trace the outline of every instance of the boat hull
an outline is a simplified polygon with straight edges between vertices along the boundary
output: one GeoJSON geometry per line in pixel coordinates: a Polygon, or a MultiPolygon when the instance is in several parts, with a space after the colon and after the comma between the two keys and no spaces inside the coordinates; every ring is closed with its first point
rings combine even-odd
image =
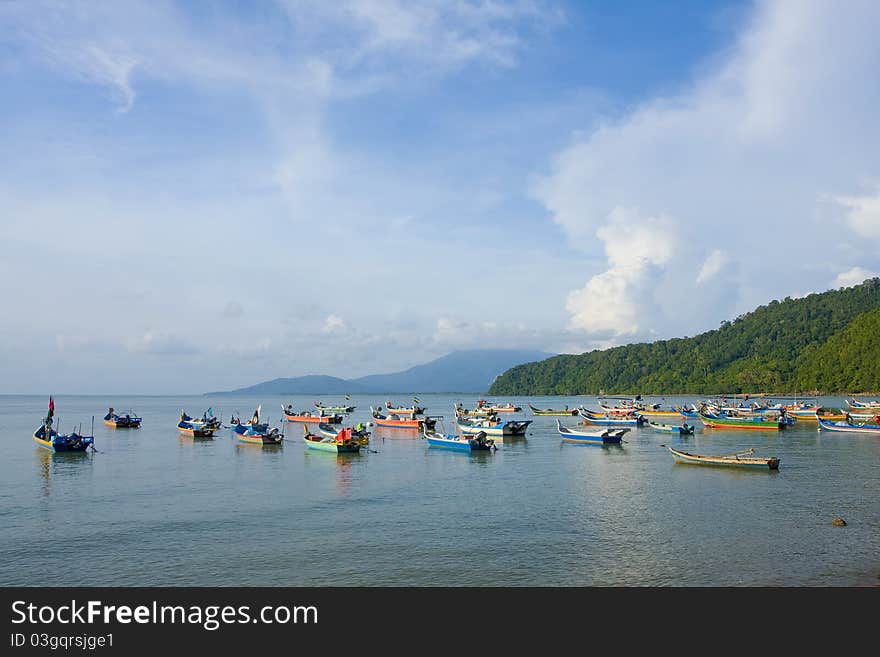
{"type": "Polygon", "coordinates": [[[697,455],[679,451],[667,446],[676,463],[718,467],[730,467],[768,470],[778,470],[780,461],[777,457],[764,458],[724,456],[697,455]]]}
{"type": "Polygon", "coordinates": [[[61,453],[72,452],[86,452],[90,446],[94,444],[94,437],[90,436],[82,436],[77,439],[73,439],[67,436],[58,436],[54,429],[51,433],[50,439],[45,439],[45,432],[41,426],[33,433],[33,437],[38,446],[51,451],[61,453]]]}
{"type": "Polygon", "coordinates": [[[880,425],[871,425],[867,424],[861,425],[855,425],[844,422],[834,423],[818,418],[817,420],[820,430],[834,432],[850,433],[871,434],[880,436],[880,425]]]}
{"type": "Polygon", "coordinates": [[[738,421],[733,418],[713,418],[701,414],[700,418],[704,426],[711,428],[766,431],[778,431],[786,426],[786,422],[782,421],[750,421],[742,420],[738,421]]]}
{"type": "Polygon", "coordinates": [[[355,453],[359,452],[361,445],[353,441],[346,443],[332,441],[328,441],[316,436],[304,437],[304,441],[308,449],[325,452],[329,452],[337,454],[350,453],[355,453]]]}
{"type": "Polygon", "coordinates": [[[528,404],[529,408],[534,415],[539,416],[557,416],[566,417],[573,416],[578,414],[578,409],[538,409],[528,404]]]}
{"type": "Polygon", "coordinates": [[[507,421],[494,426],[467,425],[458,424],[458,428],[461,433],[465,435],[476,435],[482,432],[489,436],[498,437],[520,436],[525,435],[527,429],[532,421],[507,421]]]}

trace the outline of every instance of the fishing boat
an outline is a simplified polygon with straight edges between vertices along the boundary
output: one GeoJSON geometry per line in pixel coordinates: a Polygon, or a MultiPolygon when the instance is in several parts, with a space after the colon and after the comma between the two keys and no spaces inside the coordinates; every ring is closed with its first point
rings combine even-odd
{"type": "Polygon", "coordinates": [[[597,413],[583,407],[579,407],[578,412],[582,419],[584,424],[603,426],[640,426],[648,421],[639,417],[616,416],[608,414],[597,413]]]}
{"type": "Polygon", "coordinates": [[[651,422],[649,420],[648,424],[655,432],[662,433],[676,433],[682,435],[693,435],[695,432],[695,426],[684,423],[681,425],[673,425],[651,422]]]}
{"type": "MultiPolygon", "coordinates": [[[[48,406],[48,413],[42,424],[33,432],[33,438],[40,447],[57,452],[85,452],[90,447],[94,450],[94,433],[92,428],[92,435],[83,435],[81,431],[72,431],[68,434],[62,434],[52,428],[55,407],[53,399],[50,395],[48,406]]],[[[94,423],[94,418],[92,418],[92,426],[94,423]]]]}
{"type": "Polygon", "coordinates": [[[356,407],[348,405],[326,406],[318,401],[313,401],[315,408],[322,412],[331,414],[336,413],[341,413],[346,414],[354,412],[356,407]]]}
{"type": "Polygon", "coordinates": [[[183,420],[189,422],[219,431],[222,427],[222,423],[221,420],[213,415],[213,409],[209,407],[203,414],[201,418],[197,418],[191,417],[184,413],[183,414],[183,420]]]}
{"type": "Polygon", "coordinates": [[[493,438],[488,438],[487,433],[482,431],[472,436],[467,435],[443,434],[433,431],[425,430],[423,434],[428,443],[429,447],[434,447],[450,449],[467,452],[498,450],[493,438]]]}
{"type": "Polygon", "coordinates": [[[496,417],[497,412],[488,408],[477,407],[473,409],[464,408],[460,402],[454,406],[455,417],[496,417]]]}
{"type": "Polygon", "coordinates": [[[491,403],[481,398],[477,403],[477,410],[485,410],[496,413],[511,413],[522,412],[522,406],[517,406],[511,403],[504,404],[498,403],[491,403]]]}
{"type": "Polygon", "coordinates": [[[677,463],[712,466],[741,467],[774,470],[778,470],[780,461],[777,457],[750,457],[749,454],[754,454],[755,450],[751,448],[728,455],[705,455],[693,454],[677,450],[669,446],[664,445],[669,451],[677,463]]]}
{"type": "Polygon", "coordinates": [[[686,418],[695,419],[699,419],[698,410],[692,403],[690,406],[681,406],[675,407],[679,415],[686,418]]]}
{"type": "Polygon", "coordinates": [[[307,448],[321,451],[332,452],[337,454],[346,453],[357,453],[361,448],[361,444],[353,439],[351,429],[349,428],[341,430],[337,436],[333,437],[322,436],[310,433],[308,426],[303,426],[304,434],[303,438],[307,448]]]}
{"type": "Polygon", "coordinates": [[[525,435],[527,427],[533,422],[530,420],[505,420],[486,418],[476,418],[472,419],[464,418],[458,418],[457,421],[458,430],[463,434],[468,435],[476,435],[483,431],[490,436],[511,437],[525,435]]]}
{"type": "Polygon", "coordinates": [[[187,435],[196,438],[213,438],[216,429],[212,426],[206,424],[189,416],[183,411],[181,411],[180,418],[178,425],[178,429],[181,434],[187,435]]]}
{"type": "Polygon", "coordinates": [[[536,408],[529,403],[528,406],[534,415],[539,416],[573,416],[578,414],[578,409],[569,409],[566,405],[565,409],[540,409],[536,408]]]}
{"type": "Polygon", "coordinates": [[[234,430],[235,437],[241,442],[266,446],[283,445],[284,435],[277,427],[263,429],[245,425],[238,425],[234,430]]]}
{"type": "MultiPolygon", "coordinates": [[[[371,433],[362,422],[355,427],[348,428],[351,432],[351,438],[363,446],[368,444],[370,439],[371,433]]],[[[341,432],[345,430],[333,425],[325,423],[320,423],[318,427],[321,435],[328,438],[337,438],[341,432]]]]}
{"type": "Polygon", "coordinates": [[[587,430],[575,429],[562,425],[560,420],[556,419],[558,432],[562,437],[563,441],[572,443],[601,445],[606,444],[620,444],[624,435],[631,430],[628,428],[611,428],[591,430],[587,430]]]}
{"type": "Polygon", "coordinates": [[[288,405],[284,410],[285,419],[289,422],[294,422],[318,424],[320,423],[333,424],[341,424],[343,420],[343,415],[336,413],[327,413],[323,410],[320,410],[317,415],[305,410],[297,412],[294,411],[292,405],[288,405]]]}
{"type": "Polygon", "coordinates": [[[846,421],[831,422],[817,416],[818,425],[820,430],[836,432],[861,433],[880,435],[880,424],[857,424],[846,421]]]}
{"type": "Polygon", "coordinates": [[[262,405],[260,404],[255,410],[250,419],[246,421],[242,421],[240,415],[235,415],[230,418],[230,428],[233,435],[244,434],[249,431],[253,434],[263,434],[269,431],[269,424],[262,421],[261,414],[262,405]]]}
{"type": "Polygon", "coordinates": [[[646,410],[635,411],[633,415],[642,416],[647,420],[654,418],[677,418],[681,417],[680,413],[677,409],[661,410],[659,409],[655,410],[646,410]]]}
{"type": "Polygon", "coordinates": [[[864,412],[870,412],[872,411],[880,413],[880,401],[874,400],[875,401],[865,402],[859,401],[853,398],[845,400],[845,403],[852,409],[864,412]]]}
{"type": "Polygon", "coordinates": [[[383,415],[379,409],[375,409],[371,406],[371,412],[374,424],[379,427],[398,429],[415,430],[419,430],[423,427],[430,429],[434,428],[438,418],[429,416],[424,416],[420,418],[411,416],[403,418],[396,414],[383,415]]]}
{"type": "Polygon", "coordinates": [[[391,404],[390,400],[386,400],[385,405],[386,409],[390,414],[399,415],[419,415],[425,413],[426,408],[418,405],[420,403],[418,398],[414,398],[414,405],[411,407],[396,407],[391,404]]]}
{"type": "Polygon", "coordinates": [[[138,416],[131,411],[124,411],[120,414],[116,413],[112,407],[110,407],[107,414],[103,418],[104,424],[113,428],[139,428],[143,418],[138,416]]]}
{"type": "Polygon", "coordinates": [[[747,418],[745,417],[732,417],[720,415],[714,416],[710,416],[700,411],[699,416],[704,426],[712,428],[751,430],[777,431],[786,427],[788,423],[784,420],[776,419],[770,419],[762,417],[747,418]]]}

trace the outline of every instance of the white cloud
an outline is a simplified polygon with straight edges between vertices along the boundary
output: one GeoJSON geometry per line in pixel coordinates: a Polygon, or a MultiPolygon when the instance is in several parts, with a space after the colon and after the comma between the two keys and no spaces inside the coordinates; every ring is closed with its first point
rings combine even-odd
{"type": "Polygon", "coordinates": [[[880,190],[875,195],[859,196],[845,196],[837,197],[836,201],[849,210],[846,216],[849,225],[858,235],[869,238],[880,238],[880,190]]]}
{"type": "Polygon", "coordinates": [[[707,257],[704,261],[696,280],[697,285],[701,285],[711,280],[716,277],[730,260],[729,255],[718,249],[714,249],[707,257]]]}
{"type": "Polygon", "coordinates": [[[609,222],[598,229],[595,234],[603,244],[609,267],[606,271],[591,278],[584,288],[572,292],[567,299],[566,308],[571,315],[570,328],[582,330],[595,335],[609,334],[614,336],[635,335],[644,327],[639,318],[644,316],[646,297],[650,297],[651,273],[657,267],[662,267],[672,258],[676,248],[674,222],[666,217],[643,217],[634,209],[616,208],[609,214],[609,222]]]}
{"type": "Polygon", "coordinates": [[[880,100],[880,80],[875,73],[880,50],[875,28],[880,18],[880,5],[866,1],[847,3],[845,10],[827,2],[757,2],[752,18],[736,42],[692,82],[669,96],[647,100],[622,117],[608,118],[587,134],[578,136],[552,160],[550,173],[539,178],[532,191],[564,232],[570,244],[587,254],[586,266],[596,272],[601,245],[609,260],[606,270],[594,273],[585,287],[570,294],[567,304],[574,325],[602,340],[607,334],[675,336],[712,328],[721,319],[802,289],[822,289],[838,260],[877,262],[876,252],[863,239],[880,234],[876,197],[858,197],[852,193],[880,176],[880,131],[872,130],[880,100]],[[628,274],[614,259],[636,258],[645,251],[641,242],[613,244],[620,257],[608,251],[608,218],[619,207],[635,207],[642,215],[672,217],[676,257],[651,264],[650,274],[628,274]],[[677,300],[697,294],[698,286],[730,270],[738,274],[712,302],[689,304],[685,313],[677,300]],[[647,301],[655,302],[649,312],[636,309],[647,301]],[[845,205],[826,203],[831,196],[845,205]]]}
{"type": "Polygon", "coordinates": [[[857,266],[842,272],[832,282],[832,288],[849,287],[859,285],[867,279],[880,276],[877,272],[870,271],[857,266]]]}

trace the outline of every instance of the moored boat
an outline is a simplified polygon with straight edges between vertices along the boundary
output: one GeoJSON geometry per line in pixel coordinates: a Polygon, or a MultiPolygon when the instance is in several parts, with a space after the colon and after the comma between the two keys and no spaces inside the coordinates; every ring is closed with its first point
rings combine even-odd
{"type": "Polygon", "coordinates": [[[330,437],[312,434],[307,426],[303,426],[304,434],[303,438],[307,447],[311,449],[339,454],[346,453],[358,453],[362,445],[353,439],[351,428],[341,430],[338,435],[334,437],[330,437]]]}
{"type": "Polygon", "coordinates": [[[213,438],[216,429],[212,426],[190,417],[183,411],[181,411],[180,420],[177,426],[180,433],[186,435],[196,438],[213,438]]]}
{"type": "MultiPolygon", "coordinates": [[[[33,438],[40,447],[57,452],[86,452],[90,446],[94,451],[94,435],[83,435],[82,432],[72,431],[68,434],[62,434],[52,428],[55,408],[53,399],[50,395],[48,406],[48,413],[42,424],[33,432],[33,438]]],[[[91,422],[94,423],[94,417],[91,422]]]]}
{"type": "Polygon", "coordinates": [[[458,429],[462,434],[469,435],[476,435],[483,431],[490,436],[511,437],[525,435],[527,427],[533,422],[530,420],[505,420],[486,418],[476,418],[472,419],[464,418],[458,418],[457,423],[458,429]]]}
{"type": "Polygon", "coordinates": [[[310,411],[304,410],[298,412],[294,411],[292,405],[288,405],[284,410],[285,419],[289,422],[293,422],[317,424],[321,423],[332,424],[341,424],[343,420],[343,415],[336,413],[327,413],[323,410],[319,410],[317,416],[310,411]]]}
{"type": "Polygon", "coordinates": [[[783,429],[787,424],[786,420],[773,419],[769,419],[762,417],[746,418],[742,417],[716,416],[709,416],[701,412],[699,416],[704,426],[712,428],[718,428],[752,430],[777,431],[783,429]]]}
{"type": "Polygon", "coordinates": [[[569,409],[567,405],[564,409],[539,409],[528,403],[528,406],[534,415],[539,416],[573,416],[578,414],[578,409],[569,409]]]}
{"type": "Polygon", "coordinates": [[[139,428],[143,419],[129,410],[121,413],[116,413],[114,408],[110,407],[107,414],[103,418],[104,424],[113,428],[139,428]]]}
{"type": "Polygon", "coordinates": [[[356,407],[349,405],[326,406],[318,401],[313,401],[315,408],[322,412],[330,414],[337,413],[341,413],[346,414],[355,412],[356,407]]]}
{"type": "Polygon", "coordinates": [[[664,433],[674,433],[682,435],[693,435],[695,432],[695,425],[688,425],[686,422],[681,425],[673,425],[651,422],[649,420],[648,424],[655,432],[664,433]]]}
{"type": "Polygon", "coordinates": [[[774,470],[778,470],[780,461],[777,457],[750,457],[749,454],[754,454],[754,447],[728,455],[702,455],[689,453],[677,450],[667,445],[664,445],[669,451],[677,463],[711,466],[738,467],[774,470]]]}
{"type": "Polygon", "coordinates": [[[603,426],[640,426],[648,421],[647,420],[636,416],[624,416],[598,413],[580,406],[578,412],[584,424],[603,426]]]}
{"type": "Polygon", "coordinates": [[[379,427],[409,430],[419,430],[425,427],[432,430],[436,424],[437,418],[428,416],[418,417],[408,416],[403,418],[396,414],[383,415],[379,409],[375,409],[371,406],[371,412],[374,424],[379,427]]]}
{"type": "Polygon", "coordinates": [[[872,411],[880,413],[880,401],[874,400],[865,402],[859,401],[854,398],[850,399],[846,399],[845,402],[851,409],[858,410],[862,412],[870,412],[872,411]]]}
{"type": "Polygon", "coordinates": [[[266,446],[279,445],[283,444],[284,436],[279,429],[275,427],[264,429],[257,429],[253,427],[245,425],[237,425],[234,432],[235,437],[241,442],[266,446]]]}
{"type": "Polygon", "coordinates": [[[560,420],[556,419],[558,432],[562,437],[563,441],[572,443],[601,445],[606,444],[620,444],[624,435],[631,430],[628,428],[612,428],[589,430],[575,429],[562,425],[560,420]]]}
{"type": "Polygon", "coordinates": [[[497,413],[514,413],[522,411],[522,407],[509,403],[504,404],[498,403],[491,403],[481,398],[477,403],[477,409],[486,410],[497,413]]]}
{"type": "Polygon", "coordinates": [[[430,447],[444,448],[467,452],[497,450],[494,440],[488,437],[487,433],[483,431],[473,435],[455,434],[443,434],[433,431],[425,430],[423,434],[430,447]]]}
{"type": "MultiPolygon", "coordinates": [[[[351,432],[351,438],[363,446],[369,443],[371,433],[362,422],[354,427],[349,428],[351,432]]],[[[328,438],[337,438],[343,430],[336,426],[325,423],[320,423],[318,427],[321,435],[328,438]]]]}
{"type": "Polygon", "coordinates": [[[413,416],[423,414],[425,413],[426,408],[419,405],[420,401],[416,398],[414,398],[414,405],[411,407],[396,407],[391,404],[390,400],[386,400],[385,405],[387,411],[393,415],[411,415],[413,416]]]}
{"type": "Polygon", "coordinates": [[[817,416],[818,425],[820,430],[835,432],[860,433],[880,435],[880,424],[857,424],[846,421],[831,422],[826,420],[821,417],[817,416]]]}

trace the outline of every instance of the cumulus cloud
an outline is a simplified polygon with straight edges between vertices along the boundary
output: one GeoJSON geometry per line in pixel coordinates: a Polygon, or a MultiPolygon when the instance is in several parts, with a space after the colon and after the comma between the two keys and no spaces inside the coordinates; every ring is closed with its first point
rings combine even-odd
{"type": "Polygon", "coordinates": [[[880,238],[880,189],[875,194],[862,196],[842,196],[836,198],[837,202],[848,209],[846,216],[849,225],[858,235],[869,238],[880,238]]]}
{"type": "Polygon", "coordinates": [[[841,272],[832,283],[832,287],[836,288],[845,287],[849,287],[861,284],[867,279],[880,276],[880,273],[867,270],[861,267],[856,266],[846,271],[841,272]]]}
{"type": "MultiPolygon", "coordinates": [[[[554,156],[549,174],[539,178],[532,192],[564,231],[571,245],[583,251],[587,285],[571,294],[567,303],[572,325],[591,335],[691,334],[717,325],[718,320],[804,288],[821,290],[840,261],[877,262],[876,252],[863,239],[880,235],[877,198],[853,193],[880,175],[880,132],[871,129],[880,99],[880,79],[875,75],[880,46],[874,29],[880,19],[880,5],[866,1],[847,3],[845,8],[819,1],[757,2],[751,19],[730,49],[704,68],[692,83],[667,96],[646,101],[622,116],[607,118],[554,156]],[[645,217],[670,217],[669,228],[680,241],[676,258],[658,258],[641,270],[621,268],[608,248],[613,229],[605,228],[616,208],[634,207],[645,217]],[[691,304],[687,313],[665,300],[691,293],[729,268],[739,274],[712,303],[691,304]],[[608,261],[605,271],[596,272],[602,248],[608,261]],[[645,300],[655,303],[650,314],[636,310],[645,300]]],[[[645,251],[643,242],[632,242],[633,258],[645,251]]],[[[622,238],[613,248],[625,254],[631,246],[622,238]]],[[[662,241],[655,252],[665,253],[662,241]]]]}
{"type": "Polygon", "coordinates": [[[642,217],[636,209],[616,208],[609,215],[609,222],[596,230],[596,236],[603,244],[609,267],[606,271],[592,277],[582,289],[572,292],[567,299],[566,308],[571,315],[570,328],[581,329],[598,337],[603,335],[620,336],[638,334],[642,325],[639,318],[644,316],[645,288],[650,287],[650,275],[655,268],[663,266],[671,259],[676,248],[675,223],[667,217],[642,217]]]}

